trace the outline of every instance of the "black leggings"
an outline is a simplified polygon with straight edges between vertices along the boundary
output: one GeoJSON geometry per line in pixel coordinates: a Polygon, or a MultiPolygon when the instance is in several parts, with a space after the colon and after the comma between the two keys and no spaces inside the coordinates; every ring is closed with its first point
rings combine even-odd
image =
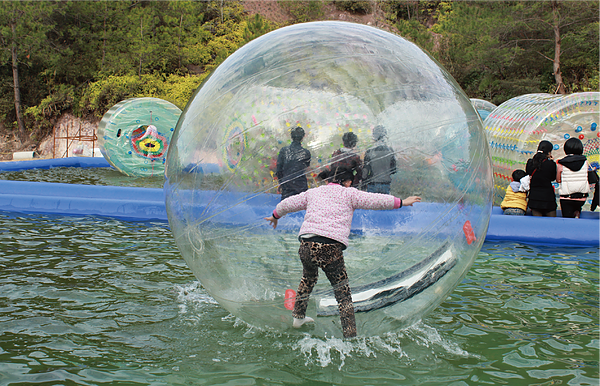
{"type": "Polygon", "coordinates": [[[354,311],[349,284],[342,251],[342,245],[338,243],[334,244],[327,244],[302,240],[299,250],[299,254],[303,267],[303,275],[298,288],[295,305],[292,316],[299,319],[304,318],[308,304],[309,297],[318,279],[318,267],[324,271],[332,286],[338,305],[343,333],[344,337],[353,337],[357,334],[354,311]]]}
{"type": "Polygon", "coordinates": [[[567,218],[572,218],[579,217],[583,206],[585,203],[585,201],[578,200],[560,199],[560,204],[562,213],[562,217],[567,218]]]}

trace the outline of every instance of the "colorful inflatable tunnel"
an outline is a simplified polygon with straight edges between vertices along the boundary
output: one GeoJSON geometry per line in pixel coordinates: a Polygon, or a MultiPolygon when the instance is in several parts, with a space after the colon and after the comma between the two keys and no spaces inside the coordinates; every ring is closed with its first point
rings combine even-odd
{"type": "MultiPolygon", "coordinates": [[[[548,140],[554,145],[553,158],[558,159],[564,157],[563,145],[566,140],[572,137],[580,138],[584,146],[584,154],[592,168],[599,169],[599,160],[600,130],[598,130],[598,121],[600,117],[600,92],[586,92],[567,95],[531,94],[520,96],[507,101],[494,110],[484,121],[484,126],[489,142],[494,174],[494,205],[501,205],[507,185],[512,181],[511,174],[516,169],[525,169],[526,162],[536,152],[538,144],[541,140],[548,140]]],[[[584,208],[589,210],[589,201],[584,208]]]]}

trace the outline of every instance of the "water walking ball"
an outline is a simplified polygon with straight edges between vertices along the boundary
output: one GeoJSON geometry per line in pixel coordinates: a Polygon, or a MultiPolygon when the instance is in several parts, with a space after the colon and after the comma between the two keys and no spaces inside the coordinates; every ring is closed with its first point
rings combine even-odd
{"type": "Polygon", "coordinates": [[[349,246],[344,253],[356,314],[358,334],[364,336],[379,335],[409,326],[441,303],[458,284],[472,264],[484,240],[491,212],[492,175],[488,147],[479,116],[462,90],[442,67],[414,44],[398,36],[369,26],[340,22],[315,22],[284,27],[251,41],[226,59],[198,89],[184,110],[175,130],[167,159],[165,193],[170,227],[185,261],[212,297],[231,313],[250,324],[264,329],[312,334],[316,336],[342,336],[340,322],[332,287],[322,273],[310,299],[307,314],[316,321],[293,330],[291,311],[303,269],[298,254],[298,233],[305,212],[299,212],[283,217],[274,231],[265,220],[281,200],[276,170],[280,149],[291,144],[292,135],[302,138],[301,145],[310,152],[310,165],[290,177],[304,179],[311,188],[323,183],[316,176],[331,165],[332,153],[341,148],[344,134],[352,132],[353,151],[363,158],[366,151],[385,145],[393,148],[397,164],[391,179],[391,193],[399,197],[419,194],[425,202],[396,210],[382,211],[357,210],[354,214],[349,246]]]}
{"type": "MultiPolygon", "coordinates": [[[[488,139],[493,162],[494,184],[494,204],[500,205],[504,197],[507,185],[512,181],[512,172],[516,169],[525,170],[527,160],[533,157],[541,140],[549,140],[554,146],[552,157],[557,160],[565,156],[564,143],[571,137],[580,138],[584,147],[583,154],[592,168],[597,170],[600,166],[600,133],[598,127],[600,112],[600,92],[585,92],[566,95],[536,94],[529,94],[510,99],[499,106],[485,119],[484,126],[488,139]]],[[[589,208],[592,198],[590,196],[584,208],[589,208]]]]}
{"type": "Polygon", "coordinates": [[[181,113],[181,109],[169,102],[158,98],[144,97],[124,100],[113,106],[103,117],[98,127],[98,144],[103,155],[111,165],[124,174],[131,176],[147,177],[152,176],[162,176],[164,172],[164,165],[169,144],[176,124],[181,113]]]}

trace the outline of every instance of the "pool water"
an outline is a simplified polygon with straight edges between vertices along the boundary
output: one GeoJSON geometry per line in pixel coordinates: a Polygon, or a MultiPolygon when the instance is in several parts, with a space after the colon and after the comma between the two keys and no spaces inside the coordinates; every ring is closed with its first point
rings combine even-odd
{"type": "Polygon", "coordinates": [[[143,187],[150,188],[163,188],[164,178],[162,175],[151,177],[132,177],[125,175],[111,167],[92,167],[88,168],[72,167],[56,167],[47,169],[27,169],[16,171],[0,171],[0,180],[12,180],[38,182],[61,183],[92,185],[115,186],[143,187]]]}
{"type": "Polygon", "coordinates": [[[599,385],[599,248],[552,248],[509,243],[485,243],[476,261],[463,281],[441,306],[411,328],[377,337],[340,340],[258,330],[231,316],[208,295],[182,260],[166,223],[139,223],[89,217],[69,217],[0,213],[0,385],[382,385],[599,385]]]}

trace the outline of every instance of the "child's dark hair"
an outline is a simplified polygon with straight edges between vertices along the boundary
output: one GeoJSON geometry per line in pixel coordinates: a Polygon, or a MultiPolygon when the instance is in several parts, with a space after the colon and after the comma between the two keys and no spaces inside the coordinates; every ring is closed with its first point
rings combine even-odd
{"type": "Polygon", "coordinates": [[[352,132],[348,132],[343,134],[342,139],[345,148],[353,148],[357,145],[358,139],[357,135],[352,132]]]}
{"type": "Polygon", "coordinates": [[[526,176],[526,172],[525,171],[520,169],[517,169],[513,171],[512,176],[513,181],[519,181],[524,177],[526,176]]]}
{"type": "Polygon", "coordinates": [[[537,153],[533,156],[532,161],[532,166],[536,169],[540,166],[543,161],[548,158],[548,156],[552,150],[554,148],[553,147],[552,143],[546,140],[542,140],[539,144],[537,149],[537,153]]]}
{"type": "Polygon", "coordinates": [[[583,145],[581,141],[577,138],[572,137],[574,138],[569,138],[564,144],[564,150],[565,154],[570,155],[582,155],[583,153],[583,145]]]}
{"type": "Polygon", "coordinates": [[[354,178],[354,175],[351,169],[349,169],[342,167],[337,167],[333,170],[325,170],[319,173],[318,177],[324,181],[336,183],[341,184],[346,181],[350,180],[351,182],[354,178]]]}

